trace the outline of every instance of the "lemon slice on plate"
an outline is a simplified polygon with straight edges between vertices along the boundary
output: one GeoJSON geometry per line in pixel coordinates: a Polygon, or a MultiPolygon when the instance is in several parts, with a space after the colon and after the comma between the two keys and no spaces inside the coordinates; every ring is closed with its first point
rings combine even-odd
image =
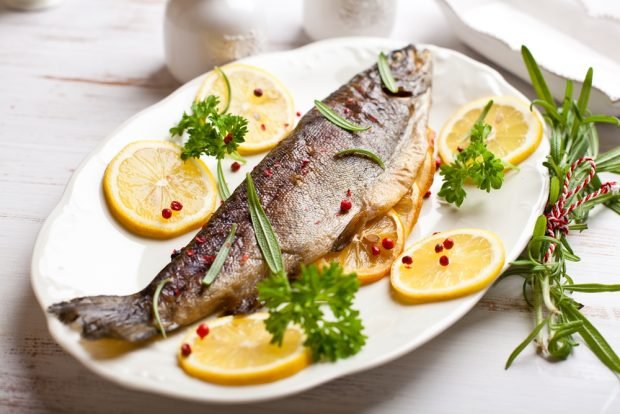
{"type": "Polygon", "coordinates": [[[336,261],[343,266],[345,273],[355,272],[361,283],[371,283],[388,274],[393,261],[401,252],[404,245],[405,231],[398,215],[394,210],[390,210],[387,214],[367,222],[354,236],[349,244],[344,247],[341,251],[327,254],[316,263],[321,267],[327,265],[332,261],[336,261]]]}
{"type": "Polygon", "coordinates": [[[408,301],[421,302],[444,300],[463,296],[481,290],[492,282],[500,273],[505,263],[505,254],[502,241],[494,233],[479,229],[459,229],[439,233],[421,240],[406,249],[398,259],[394,261],[391,271],[391,284],[398,298],[408,301]]]}
{"type": "Polygon", "coordinates": [[[287,88],[273,75],[259,68],[242,64],[230,64],[221,68],[228,79],[230,86],[230,93],[224,77],[216,70],[208,73],[198,92],[196,99],[201,101],[211,94],[220,97],[219,111],[223,110],[228,102],[228,112],[245,117],[248,121],[248,132],[245,137],[245,142],[239,145],[238,152],[244,155],[253,154],[269,150],[276,146],[293,128],[295,120],[295,111],[293,99],[287,88]]]}
{"type": "Polygon", "coordinates": [[[181,367],[190,375],[214,383],[229,385],[242,385],[272,382],[292,375],[304,368],[311,362],[311,355],[303,344],[305,337],[302,330],[296,325],[289,325],[284,335],[282,346],[271,344],[271,334],[265,329],[264,320],[269,316],[265,312],[246,316],[228,316],[216,319],[205,325],[200,325],[186,336],[178,352],[178,360],[181,367]]]}
{"type": "Polygon", "coordinates": [[[217,193],[215,179],[206,165],[198,159],[181,160],[181,147],[168,141],[137,141],[126,146],[110,162],[104,174],[103,187],[105,198],[112,214],[125,228],[138,235],[157,238],[169,238],[199,227],[206,222],[216,207],[217,193]]]}
{"type": "Polygon", "coordinates": [[[543,125],[540,115],[534,110],[530,112],[529,103],[510,96],[495,96],[479,99],[469,103],[457,110],[446,123],[440,133],[438,140],[439,153],[444,162],[453,163],[457,153],[468,145],[470,131],[485,105],[491,98],[494,102],[484,121],[492,126],[492,130],[487,139],[487,147],[491,152],[505,161],[514,164],[520,163],[533,153],[540,143],[543,135],[543,125]]]}

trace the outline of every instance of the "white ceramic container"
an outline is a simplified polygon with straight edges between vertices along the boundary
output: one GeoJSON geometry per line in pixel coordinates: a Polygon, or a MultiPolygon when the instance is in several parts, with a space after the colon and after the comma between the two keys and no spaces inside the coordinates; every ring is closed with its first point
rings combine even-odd
{"type": "Polygon", "coordinates": [[[4,4],[14,9],[27,11],[34,10],[38,10],[50,7],[57,5],[63,1],[61,0],[4,0],[4,4]]]}
{"type": "Polygon", "coordinates": [[[387,37],[391,34],[394,24],[396,13],[396,0],[304,0],[304,29],[310,37],[317,40],[333,37],[350,36],[370,36],[387,37]]]}
{"type": "Polygon", "coordinates": [[[265,45],[264,17],[260,3],[253,0],[168,0],[165,13],[164,32],[164,40],[166,63],[173,76],[180,82],[186,82],[218,65],[259,53],[265,45]]]}

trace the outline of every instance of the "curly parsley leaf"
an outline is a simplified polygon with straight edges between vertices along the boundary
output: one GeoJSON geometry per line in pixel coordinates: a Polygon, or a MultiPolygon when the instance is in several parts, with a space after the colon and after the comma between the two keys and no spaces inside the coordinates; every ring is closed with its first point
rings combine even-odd
{"type": "Polygon", "coordinates": [[[470,137],[470,144],[458,154],[454,162],[450,164],[443,164],[440,168],[440,174],[443,178],[443,183],[438,195],[450,203],[460,207],[466,197],[465,184],[469,179],[478,188],[489,192],[493,189],[499,189],[503,183],[505,165],[502,160],[489,151],[486,145],[486,140],[492,129],[490,125],[483,122],[494,101],[489,101],[471,130],[470,137]]]}
{"type": "Polygon", "coordinates": [[[262,281],[258,286],[259,298],[269,310],[269,317],[265,322],[266,328],[272,335],[272,343],[281,345],[287,326],[291,323],[299,324],[307,335],[304,345],[311,349],[314,361],[322,360],[333,361],[351,356],[359,352],[366,342],[366,337],[363,333],[363,327],[359,312],[353,308],[353,301],[360,284],[355,274],[344,274],[342,267],[333,261],[329,266],[320,270],[314,265],[302,266],[300,277],[291,283],[282,274],[274,275],[262,281]]]}
{"type": "Polygon", "coordinates": [[[178,124],[170,129],[170,135],[179,136],[186,132],[189,138],[185,144],[181,157],[185,160],[191,157],[197,158],[203,155],[212,156],[221,160],[225,155],[234,153],[240,143],[244,142],[244,138],[247,132],[247,120],[243,117],[235,115],[217,113],[217,107],[220,101],[216,96],[210,95],[205,100],[192,103],[191,114],[184,113],[178,124]]]}

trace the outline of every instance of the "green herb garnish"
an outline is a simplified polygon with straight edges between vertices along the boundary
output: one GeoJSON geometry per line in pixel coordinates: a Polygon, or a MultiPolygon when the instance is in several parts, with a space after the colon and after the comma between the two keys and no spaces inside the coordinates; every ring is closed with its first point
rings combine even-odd
{"type": "Polygon", "coordinates": [[[385,166],[383,162],[379,156],[369,150],[357,148],[353,148],[351,149],[347,149],[339,152],[335,154],[336,157],[340,157],[350,155],[358,155],[363,156],[373,161],[377,164],[383,169],[385,170],[385,166]]]}
{"type": "Polygon", "coordinates": [[[383,83],[386,88],[392,93],[398,93],[398,88],[392,74],[388,64],[386,55],[382,51],[378,57],[377,64],[379,73],[383,83]]]}
{"type": "Polygon", "coordinates": [[[363,326],[357,310],[353,309],[353,301],[360,284],[354,273],[345,275],[340,265],[332,263],[329,267],[319,270],[313,265],[306,267],[302,266],[300,277],[293,282],[289,282],[284,267],[281,250],[275,233],[260,203],[251,175],[247,173],[246,182],[250,215],[258,244],[272,274],[257,285],[259,300],[263,301],[269,312],[269,316],[265,321],[265,327],[272,335],[271,343],[281,345],[285,331],[290,322],[298,324],[306,334],[304,345],[310,348],[314,359],[332,361],[353,355],[361,349],[365,343],[366,338],[363,334],[363,326]],[[324,315],[323,307],[329,308],[331,316],[324,315]]]}
{"type": "Polygon", "coordinates": [[[230,191],[226,182],[222,167],[221,159],[217,159],[217,172],[218,186],[218,190],[220,197],[223,201],[229,198],[230,194],[230,191]]]}
{"type": "Polygon", "coordinates": [[[227,156],[227,157],[236,161],[244,165],[247,163],[247,160],[236,151],[233,152],[225,155],[227,156]]]}
{"type": "Polygon", "coordinates": [[[562,286],[564,290],[568,290],[574,292],[590,293],[605,292],[616,292],[620,291],[620,284],[601,284],[592,283],[588,284],[566,284],[562,286]]]}
{"type": "Polygon", "coordinates": [[[164,286],[168,283],[172,281],[172,278],[166,278],[157,284],[153,297],[152,306],[153,313],[156,323],[163,337],[166,338],[166,332],[161,321],[158,308],[159,297],[164,286]]]}
{"type": "Polygon", "coordinates": [[[226,89],[227,95],[227,100],[225,106],[221,112],[221,114],[224,114],[228,111],[231,99],[231,86],[228,78],[224,71],[220,68],[216,66],[214,69],[222,78],[224,81],[226,89]]]}
{"type": "Polygon", "coordinates": [[[551,151],[545,163],[550,175],[549,197],[545,215],[538,218],[531,240],[524,254],[501,276],[518,275],[524,278],[523,293],[535,316],[535,328],[510,356],[506,364],[506,369],[531,341],[535,341],[540,355],[551,360],[566,359],[577,344],[573,337],[577,333],[597,357],[614,372],[620,373],[620,359],[602,335],[579,310],[583,306],[570,297],[570,292],[611,292],[620,290],[620,285],[588,284],[575,284],[567,272],[567,262],[580,260],[568,242],[567,235],[570,230],[586,230],[590,210],[599,204],[603,204],[620,214],[620,194],[612,189],[612,184],[602,182],[597,173],[605,171],[620,173],[620,146],[605,153],[598,154],[599,146],[595,123],[602,122],[620,125],[618,118],[604,115],[592,115],[587,107],[592,83],[592,68],[587,73],[577,102],[573,98],[573,83],[567,80],[564,98],[560,105],[556,105],[539,67],[528,49],[523,45],[522,56],[538,98],[531,103],[544,109],[544,118],[551,132],[550,141],[551,151]]]}
{"type": "Polygon", "coordinates": [[[458,154],[455,161],[450,164],[442,164],[440,168],[440,174],[443,178],[443,183],[438,195],[450,203],[460,206],[466,197],[465,184],[467,180],[471,180],[477,187],[488,192],[492,189],[499,189],[503,183],[505,165],[500,158],[496,157],[486,146],[486,139],[493,128],[483,122],[494,101],[489,101],[485,106],[470,133],[470,144],[458,154]]]}
{"type": "Polygon", "coordinates": [[[354,355],[365,345],[366,337],[363,333],[363,326],[357,310],[353,309],[353,301],[360,284],[355,274],[344,274],[341,266],[333,261],[329,266],[320,270],[314,265],[302,266],[299,278],[290,284],[286,278],[271,276],[258,284],[259,300],[264,302],[270,313],[269,318],[265,320],[266,329],[273,335],[271,343],[281,344],[287,327],[292,322],[302,327],[306,335],[304,345],[310,348],[315,361],[323,360],[332,361],[354,355]],[[328,318],[324,313],[323,308],[328,308],[333,316],[328,318]]]}
{"type": "Polygon", "coordinates": [[[246,173],[246,181],[248,204],[248,208],[258,244],[265,260],[269,268],[273,274],[284,274],[284,267],[282,255],[279,243],[269,220],[260,202],[250,173],[246,173]]]}
{"type": "Polygon", "coordinates": [[[185,143],[181,157],[185,160],[191,157],[198,158],[203,155],[212,156],[220,160],[227,154],[234,153],[240,143],[244,142],[244,138],[247,131],[247,121],[244,117],[228,114],[219,114],[216,109],[219,102],[218,97],[212,95],[203,100],[192,104],[192,114],[184,113],[180,122],[170,130],[171,136],[180,136],[186,131],[190,139],[185,143]]]}
{"type": "Polygon", "coordinates": [[[237,224],[235,223],[231,225],[231,229],[224,242],[217,254],[211,266],[201,282],[205,285],[210,285],[217,276],[221,270],[229,254],[233,241],[235,237],[237,228],[237,224]]]}
{"type": "MultiPolygon", "coordinates": [[[[181,158],[185,160],[191,157],[198,158],[203,155],[212,156],[219,161],[227,155],[236,154],[236,150],[239,144],[243,142],[247,131],[247,121],[244,117],[216,112],[219,100],[216,96],[210,95],[205,100],[192,103],[191,114],[184,113],[178,124],[170,129],[170,135],[175,136],[182,136],[186,131],[189,137],[182,150],[181,158]]],[[[230,193],[223,174],[218,172],[218,190],[223,200],[225,194],[230,193]]]]}
{"type": "Polygon", "coordinates": [[[328,106],[319,100],[314,101],[315,106],[320,113],[327,119],[335,125],[341,128],[352,132],[356,132],[365,131],[371,128],[370,126],[363,127],[349,121],[343,118],[339,115],[332,109],[328,106]]]}

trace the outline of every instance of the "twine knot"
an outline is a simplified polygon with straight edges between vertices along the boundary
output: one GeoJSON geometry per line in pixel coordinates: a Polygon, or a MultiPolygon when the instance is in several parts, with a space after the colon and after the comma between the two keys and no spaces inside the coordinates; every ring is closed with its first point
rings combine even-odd
{"type": "MultiPolygon", "coordinates": [[[[566,205],[572,198],[588,186],[596,172],[596,163],[591,157],[582,157],[571,164],[570,168],[565,177],[562,189],[557,201],[545,215],[547,219],[547,234],[552,237],[556,237],[556,231],[566,236],[569,231],[570,213],[577,208],[586,202],[608,193],[613,189],[615,182],[607,182],[602,184],[600,188],[577,199],[566,205]],[[573,184],[575,170],[582,165],[588,163],[589,165],[589,173],[582,181],[571,190],[571,184],[573,184]]],[[[551,257],[556,248],[556,244],[551,243],[545,255],[544,260],[546,263],[551,257]]]]}

